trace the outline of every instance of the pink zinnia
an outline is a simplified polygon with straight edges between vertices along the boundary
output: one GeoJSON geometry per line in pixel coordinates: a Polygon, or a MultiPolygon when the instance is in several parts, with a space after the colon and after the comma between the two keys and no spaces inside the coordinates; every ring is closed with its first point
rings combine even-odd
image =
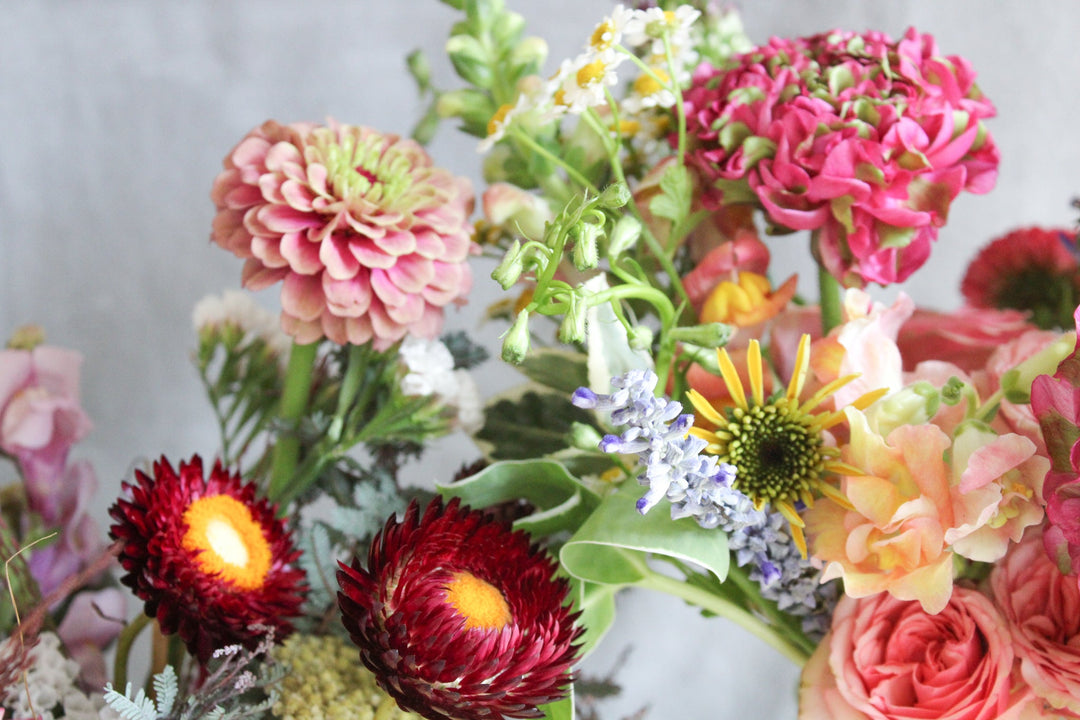
{"type": "Polygon", "coordinates": [[[382,351],[408,334],[430,339],[440,332],[445,305],[463,300],[471,285],[471,270],[465,262],[472,248],[470,217],[473,199],[470,181],[433,166],[430,157],[417,142],[367,128],[333,123],[328,127],[306,124],[283,125],[271,120],[250,132],[224,159],[224,171],[216,178],[211,195],[218,209],[211,240],[245,260],[243,286],[257,290],[282,281],[282,328],[300,343],[310,343],[325,337],[337,343],[370,344],[382,351]]]}

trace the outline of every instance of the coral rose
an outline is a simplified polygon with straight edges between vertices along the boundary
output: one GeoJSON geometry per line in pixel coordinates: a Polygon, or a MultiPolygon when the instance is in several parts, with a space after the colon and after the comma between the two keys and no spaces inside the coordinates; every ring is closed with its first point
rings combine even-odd
{"type": "Polygon", "coordinates": [[[1031,692],[1013,682],[1014,653],[1004,621],[989,599],[972,589],[957,588],[945,608],[936,615],[927,614],[918,603],[901,601],[884,594],[862,599],[842,597],[834,613],[832,627],[804,668],[800,685],[800,720],[909,720],[934,718],[940,720],[1014,720],[1031,707],[1031,692]]]}
{"type": "Polygon", "coordinates": [[[1036,694],[1057,710],[1066,710],[1080,716],[1080,592],[1076,577],[1063,575],[1044,551],[1040,531],[1026,533],[1023,541],[1013,547],[1003,560],[995,566],[990,579],[993,595],[1007,622],[1024,679],[1036,694]]]}
{"type": "Polygon", "coordinates": [[[424,338],[436,337],[441,328],[445,305],[463,300],[471,285],[471,270],[465,262],[472,248],[470,217],[473,199],[470,181],[435,167],[422,147],[413,141],[362,127],[335,124],[325,127],[308,124],[282,125],[270,120],[249,133],[226,158],[211,192],[218,211],[213,224],[212,241],[246,260],[242,284],[255,291],[282,281],[282,328],[300,343],[311,343],[325,336],[336,343],[371,344],[383,351],[408,334],[424,338]]]}

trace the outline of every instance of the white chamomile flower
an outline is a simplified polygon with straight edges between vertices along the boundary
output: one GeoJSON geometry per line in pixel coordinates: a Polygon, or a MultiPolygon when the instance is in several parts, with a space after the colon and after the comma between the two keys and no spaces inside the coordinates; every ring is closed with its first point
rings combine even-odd
{"type": "Polygon", "coordinates": [[[665,35],[671,46],[682,48],[690,45],[690,31],[693,24],[700,16],[700,11],[688,5],[682,5],[673,11],[666,11],[659,8],[650,8],[637,15],[628,23],[624,30],[625,43],[632,47],[641,46],[652,41],[651,51],[655,53],[663,53],[665,35]]]}
{"type": "Polygon", "coordinates": [[[399,350],[399,356],[408,371],[401,381],[401,390],[405,396],[435,396],[441,400],[445,400],[457,394],[458,382],[454,374],[454,359],[446,346],[441,341],[425,339],[409,336],[403,342],[399,350]]]}
{"type": "Polygon", "coordinates": [[[621,44],[624,28],[641,12],[629,9],[620,4],[615,7],[610,16],[606,17],[596,27],[590,37],[586,49],[595,53],[600,53],[611,50],[617,45],[621,44]]]}
{"type": "Polygon", "coordinates": [[[503,138],[514,120],[520,116],[540,107],[546,99],[546,84],[539,76],[531,75],[520,80],[518,84],[519,93],[514,103],[501,105],[488,121],[487,130],[487,136],[477,145],[477,152],[484,153],[491,149],[497,142],[503,138]]]}
{"type": "Polygon", "coordinates": [[[663,68],[654,66],[650,68],[650,73],[642,72],[631,85],[629,93],[622,103],[623,110],[629,114],[636,115],[646,108],[669,108],[675,105],[676,97],[671,88],[671,78],[663,68]]]}
{"type": "Polygon", "coordinates": [[[596,53],[587,52],[573,59],[564,61],[554,79],[554,100],[556,107],[573,114],[579,114],[590,108],[605,104],[606,100],[605,90],[618,84],[618,79],[615,69],[625,57],[612,52],[596,53]]]}

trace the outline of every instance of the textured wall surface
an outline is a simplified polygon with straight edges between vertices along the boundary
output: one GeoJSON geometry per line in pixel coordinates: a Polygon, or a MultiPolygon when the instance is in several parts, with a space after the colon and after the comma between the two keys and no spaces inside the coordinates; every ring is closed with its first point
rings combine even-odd
{"type": "MultiPolygon", "coordinates": [[[[285,2],[278,0],[172,2],[5,2],[0,18],[0,253],[0,337],[27,321],[44,325],[51,341],[84,352],[83,402],[97,427],[74,453],[95,463],[100,479],[101,518],[133,458],[214,453],[215,429],[188,358],[193,339],[189,312],[200,296],[239,285],[240,262],[207,242],[213,209],[207,194],[223,156],[248,129],[270,117],[282,121],[334,119],[407,134],[421,107],[402,60],[416,46],[429,50],[438,86],[453,86],[454,80],[441,50],[455,13],[435,0],[285,2]]],[[[958,304],[957,283],[969,256],[989,238],[1022,224],[1067,225],[1074,219],[1068,203],[1080,190],[1080,143],[1073,131],[1080,107],[1075,85],[1080,63],[1075,47],[1080,6],[1041,0],[874,3],[851,0],[754,0],[741,9],[752,40],[840,28],[902,34],[909,24],[935,35],[944,54],[962,54],[973,62],[981,88],[997,105],[999,116],[988,124],[1002,151],[1001,173],[994,193],[959,198],[929,262],[904,288],[922,303],[947,309],[958,304]]],[[[616,720],[647,704],[650,718],[792,718],[797,672],[787,661],[738,628],[701,618],[676,600],[637,596],[624,598],[619,622],[586,670],[606,674],[624,646],[634,647],[619,680],[625,689],[619,699],[601,707],[605,720],[616,720]]],[[[548,69],[575,51],[610,5],[603,0],[508,0],[552,47],[548,69]]],[[[475,142],[445,125],[430,149],[437,163],[478,178],[475,142]]],[[[450,326],[474,331],[494,349],[500,328],[476,329],[480,313],[497,289],[481,266],[471,306],[448,317],[450,326]]],[[[441,445],[417,474],[428,483],[433,470],[471,458],[472,450],[461,438],[441,445]]],[[[775,248],[779,264],[811,274],[804,237],[794,236],[775,248]]],[[[512,373],[497,373],[498,382],[511,383],[512,373]]],[[[259,298],[274,307],[274,292],[259,298]]]]}

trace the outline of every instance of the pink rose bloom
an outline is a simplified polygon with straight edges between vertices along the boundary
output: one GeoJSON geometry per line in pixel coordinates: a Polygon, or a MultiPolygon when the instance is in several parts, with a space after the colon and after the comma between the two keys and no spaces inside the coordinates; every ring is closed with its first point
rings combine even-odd
{"type": "Polygon", "coordinates": [[[1029,532],[1022,542],[1014,546],[1002,561],[995,566],[990,579],[993,595],[1006,620],[1020,664],[1021,674],[1034,693],[1053,708],[1072,717],[1080,716],[1080,589],[1074,576],[1064,576],[1044,552],[1040,532],[1029,532]]]}
{"type": "Polygon", "coordinates": [[[79,379],[82,356],[74,351],[40,344],[32,350],[0,349],[0,451],[15,457],[26,480],[53,481],[61,476],[71,446],[83,438],[91,428],[91,423],[79,403],[79,379]]]}
{"type": "Polygon", "coordinates": [[[431,159],[418,143],[362,127],[332,124],[329,128],[308,124],[281,125],[270,120],[249,133],[226,157],[211,194],[217,208],[211,240],[245,260],[243,286],[257,290],[282,281],[282,328],[299,343],[313,343],[324,336],[337,343],[370,344],[383,351],[408,334],[429,339],[440,333],[445,305],[463,301],[471,285],[471,272],[466,260],[473,248],[469,218],[474,200],[469,181],[432,166],[431,159]]]}
{"type": "Polygon", "coordinates": [[[1013,682],[1014,652],[1004,620],[987,597],[968,588],[956,588],[945,608],[931,616],[917,603],[901,601],[884,594],[861,599],[842,596],[834,613],[832,627],[809,660],[802,673],[799,696],[800,720],[1015,720],[1030,709],[1031,692],[1013,682]]]}
{"type": "Polygon", "coordinates": [[[1034,328],[1020,311],[963,307],[958,310],[946,313],[932,310],[917,309],[908,321],[902,326],[897,341],[904,359],[904,368],[909,371],[922,361],[933,359],[947,361],[970,373],[985,366],[989,358],[998,348],[1034,328]]]}

